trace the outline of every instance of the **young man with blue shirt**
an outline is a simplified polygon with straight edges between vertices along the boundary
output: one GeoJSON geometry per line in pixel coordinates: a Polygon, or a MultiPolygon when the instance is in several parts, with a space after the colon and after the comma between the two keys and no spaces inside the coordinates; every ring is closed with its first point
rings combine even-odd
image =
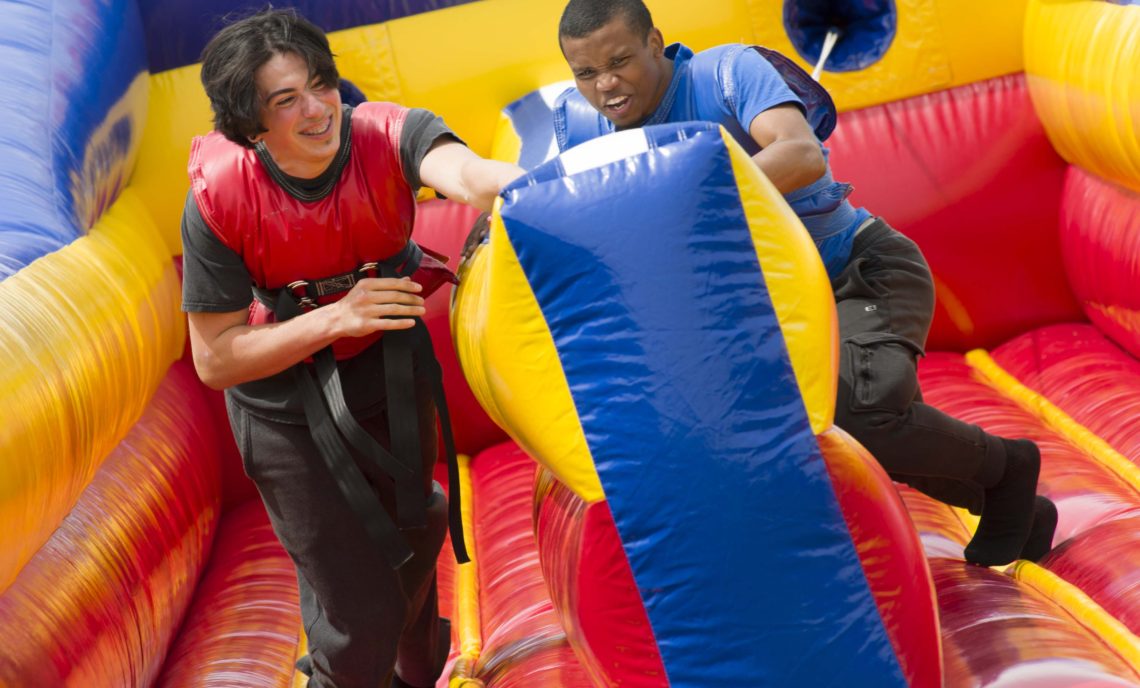
{"type": "Polygon", "coordinates": [[[560,151],[617,130],[664,123],[698,120],[722,124],[784,196],[815,241],[832,283],[838,310],[842,348],[835,423],[868,447],[892,477],[936,498],[981,514],[978,531],[965,550],[966,560],[979,565],[1001,565],[1018,558],[1039,559],[1050,549],[1057,516],[1051,501],[1035,495],[1040,463],[1039,450],[1032,441],[999,438],[923,404],[917,376],[917,356],[922,355],[935,304],[931,273],[917,245],[883,221],[846,200],[852,186],[833,180],[822,142],[835,126],[835,110],[827,93],[788,59],[764,48],[732,44],[695,53],[680,43],[667,46],[642,0],[570,0],[558,26],[560,46],[577,83],[554,104],[554,127],[560,151]]]}

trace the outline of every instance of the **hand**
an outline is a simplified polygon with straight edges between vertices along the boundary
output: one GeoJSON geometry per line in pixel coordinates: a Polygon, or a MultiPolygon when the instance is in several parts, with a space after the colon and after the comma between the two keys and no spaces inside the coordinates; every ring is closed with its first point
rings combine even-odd
{"type": "Polygon", "coordinates": [[[482,212],[476,219],[467,236],[461,251],[461,263],[465,262],[473,256],[477,249],[485,240],[489,233],[490,214],[486,212],[482,212]]]}
{"type": "Polygon", "coordinates": [[[344,297],[330,305],[317,309],[314,313],[326,312],[333,320],[333,327],[339,336],[361,337],[383,330],[394,330],[409,329],[415,325],[415,318],[424,316],[424,299],[417,294],[423,287],[407,277],[397,278],[368,278],[360,280],[344,297]]]}

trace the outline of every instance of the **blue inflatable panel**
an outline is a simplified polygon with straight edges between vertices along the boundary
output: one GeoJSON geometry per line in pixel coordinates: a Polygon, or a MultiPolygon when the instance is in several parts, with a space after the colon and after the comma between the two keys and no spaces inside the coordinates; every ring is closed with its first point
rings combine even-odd
{"type": "Polygon", "coordinates": [[[135,80],[146,71],[141,20],[136,4],[130,0],[61,3],[44,0],[5,4],[0,30],[0,92],[10,95],[0,132],[0,235],[8,235],[0,244],[0,263],[7,274],[44,253],[63,246],[84,233],[117,196],[133,163],[130,157],[140,138],[145,113],[118,106],[135,80]],[[108,121],[108,114],[114,111],[116,120],[108,121]]]}
{"type": "Polygon", "coordinates": [[[583,430],[673,686],[834,686],[880,688],[906,685],[850,537],[806,413],[758,261],[723,137],[713,124],[691,123],[652,127],[608,136],[568,151],[507,188],[502,214],[505,228],[551,332],[583,430]],[[612,161],[581,161],[590,147],[612,161]],[[628,144],[644,131],[642,151],[628,144]]]}
{"type": "Polygon", "coordinates": [[[525,169],[530,170],[552,158],[558,152],[553,125],[553,101],[563,89],[559,84],[534,91],[511,103],[504,110],[521,142],[521,146],[518,164],[525,169]]]}
{"type": "MultiPolygon", "coordinates": [[[[266,6],[266,2],[254,3],[233,0],[139,0],[147,38],[147,56],[151,72],[155,73],[199,62],[201,52],[214,33],[228,23],[227,18],[245,16],[266,6]]],[[[272,3],[275,8],[296,8],[299,13],[328,32],[388,21],[394,19],[467,3],[474,0],[373,0],[355,3],[330,2],[319,0],[284,0],[272,3]]]]}

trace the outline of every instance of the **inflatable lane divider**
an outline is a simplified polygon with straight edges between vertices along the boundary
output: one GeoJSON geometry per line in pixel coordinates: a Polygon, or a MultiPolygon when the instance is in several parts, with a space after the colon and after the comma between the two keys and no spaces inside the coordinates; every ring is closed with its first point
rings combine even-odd
{"type": "Polygon", "coordinates": [[[1135,671],[1140,675],[1140,640],[1122,623],[1111,615],[1081,590],[1050,571],[1034,563],[1022,560],[1011,565],[1010,575],[1016,580],[1030,586],[1054,602],[1106,645],[1135,671]]]}
{"type": "Polygon", "coordinates": [[[1119,477],[1140,494],[1140,469],[1100,437],[1078,422],[1042,395],[1022,383],[1006,371],[986,352],[980,349],[969,352],[966,356],[967,363],[981,375],[986,382],[1014,401],[1027,411],[1043,421],[1047,427],[1051,428],[1119,477]]]}
{"type": "Polygon", "coordinates": [[[456,629],[459,647],[459,654],[449,679],[449,688],[475,688],[483,685],[482,681],[474,677],[474,671],[482,651],[481,614],[479,596],[477,544],[474,538],[471,467],[471,457],[462,454],[458,458],[462,505],[461,505],[464,535],[470,562],[456,566],[455,613],[456,629]]]}

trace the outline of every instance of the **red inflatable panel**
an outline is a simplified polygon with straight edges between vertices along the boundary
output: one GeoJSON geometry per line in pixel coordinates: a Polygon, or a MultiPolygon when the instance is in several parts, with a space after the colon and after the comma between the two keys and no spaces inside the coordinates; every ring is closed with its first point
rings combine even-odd
{"type": "Polygon", "coordinates": [[[547,471],[542,471],[536,491],[537,507],[536,531],[542,565],[558,615],[578,657],[596,685],[638,688],[661,688],[669,685],[649,620],[609,508],[605,502],[588,505],[547,471]]]}
{"type": "Polygon", "coordinates": [[[922,547],[904,507],[889,478],[871,455],[853,439],[839,428],[834,427],[817,436],[833,487],[871,592],[903,673],[912,688],[936,688],[940,686],[942,669],[938,619],[933,587],[922,547]]]}
{"type": "Polygon", "coordinates": [[[1135,355],[1140,355],[1140,291],[1135,286],[1140,283],[1140,195],[1100,179],[1076,167],[1070,167],[1066,175],[1061,210],[1061,239],[1068,279],[1087,317],[1110,337],[1135,355]]]}
{"type": "Polygon", "coordinates": [[[996,344],[1038,325],[1081,319],[1080,310],[1065,282],[1057,230],[1061,188],[1065,165],[1053,149],[1035,115],[1023,76],[1018,74],[843,114],[829,144],[835,178],[855,185],[852,199],[915,240],[922,248],[935,276],[938,304],[928,349],[961,351],[996,344]]]}
{"type": "Polygon", "coordinates": [[[1038,392],[1135,463],[1140,461],[1140,423],[1135,422],[1140,415],[1140,363],[1092,326],[1075,324],[1046,327],[1025,334],[996,349],[992,354],[995,361],[1023,383],[1038,392]]]}
{"type": "Polygon", "coordinates": [[[1059,546],[1041,562],[1045,567],[1081,589],[1109,613],[1124,624],[1134,633],[1140,633],[1140,508],[1128,516],[1102,524],[1059,546]]]}
{"type": "Polygon", "coordinates": [[[227,513],[221,522],[208,567],[195,592],[195,597],[175,643],[168,654],[158,686],[173,688],[189,687],[250,688],[291,685],[298,648],[301,624],[295,567],[276,539],[261,501],[246,502],[227,513]]]}
{"type": "Polygon", "coordinates": [[[955,514],[952,508],[920,493],[906,485],[895,484],[916,529],[928,558],[938,557],[956,559],[964,559],[963,551],[972,534],[955,514]]]}
{"type": "Polygon", "coordinates": [[[511,442],[495,446],[479,454],[472,462],[472,502],[474,510],[473,528],[477,545],[483,649],[475,675],[494,688],[585,688],[591,685],[576,659],[558,622],[541,572],[533,527],[535,463],[511,442]]]}
{"type": "Polygon", "coordinates": [[[130,677],[131,685],[149,685],[159,673],[165,654],[194,593],[194,587],[206,561],[218,524],[221,496],[218,464],[214,456],[215,440],[195,374],[184,363],[174,364],[139,421],[107,458],[74,507],[45,545],[35,554],[0,599],[0,610],[5,642],[0,643],[0,686],[119,686],[130,677]]]}
{"type": "Polygon", "coordinates": [[[930,562],[939,602],[946,668],[944,688],[983,688],[987,686],[1006,688],[1101,688],[1135,686],[1140,679],[1123,660],[1046,597],[1006,576],[987,568],[967,565],[960,561],[937,558],[930,562]]]}
{"type": "MultiPolygon", "coordinates": [[[[450,330],[449,317],[450,302],[453,286],[446,285],[426,300],[426,313],[423,319],[431,335],[435,352],[443,370],[444,384],[457,451],[470,456],[507,439],[507,435],[486,414],[473,395],[460,369],[450,330]]],[[[445,200],[432,200],[418,204],[413,236],[416,242],[448,257],[447,266],[455,271],[460,258],[462,245],[480,211],[471,207],[445,200]]]]}

